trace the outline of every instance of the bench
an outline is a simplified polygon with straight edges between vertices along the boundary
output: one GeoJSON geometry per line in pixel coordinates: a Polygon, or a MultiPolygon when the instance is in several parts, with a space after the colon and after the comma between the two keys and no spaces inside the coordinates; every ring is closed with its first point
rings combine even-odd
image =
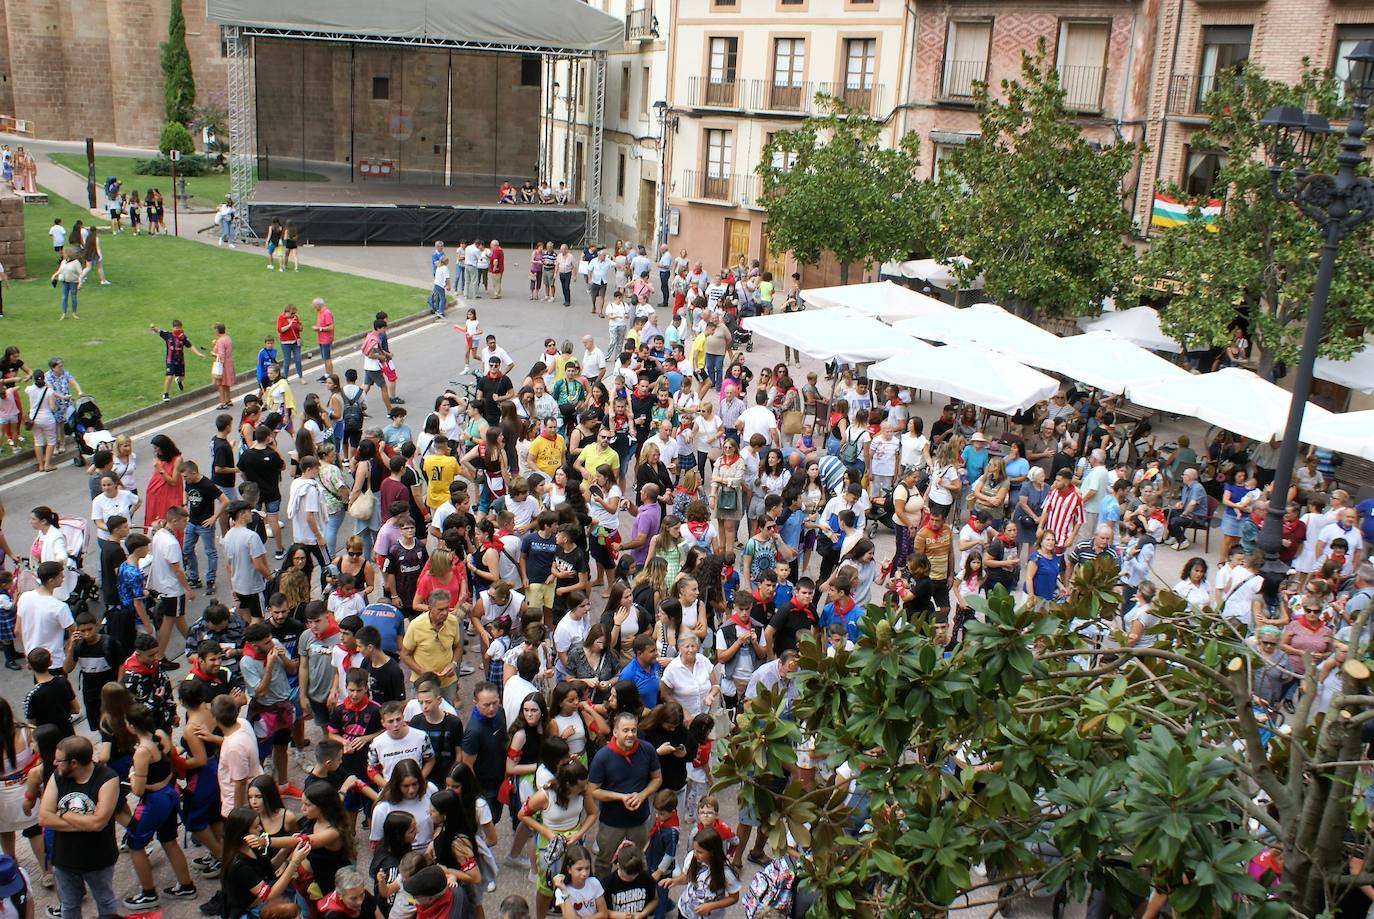
{"type": "Polygon", "coordinates": [[[1196,542],[1196,534],[1200,529],[1203,533],[1204,551],[1210,553],[1210,536],[1212,529],[1212,524],[1220,504],[1219,499],[1209,496],[1207,500],[1208,513],[1206,519],[1195,519],[1184,523],[1183,528],[1190,541],[1196,542]]]}

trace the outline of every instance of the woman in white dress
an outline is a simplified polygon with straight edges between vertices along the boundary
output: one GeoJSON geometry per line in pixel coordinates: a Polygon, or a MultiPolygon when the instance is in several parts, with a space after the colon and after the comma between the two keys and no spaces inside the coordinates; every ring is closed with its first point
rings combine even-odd
{"type": "MultiPolygon", "coordinates": [[[[24,722],[16,723],[10,703],[0,697],[0,847],[7,856],[15,857],[16,833],[35,825],[37,816],[37,806],[32,806],[29,813],[25,813],[26,773],[37,754],[30,729],[24,722]]],[[[30,839],[38,865],[43,863],[43,845],[41,835],[30,839]]],[[[42,765],[34,765],[35,769],[42,770],[42,765]]]]}

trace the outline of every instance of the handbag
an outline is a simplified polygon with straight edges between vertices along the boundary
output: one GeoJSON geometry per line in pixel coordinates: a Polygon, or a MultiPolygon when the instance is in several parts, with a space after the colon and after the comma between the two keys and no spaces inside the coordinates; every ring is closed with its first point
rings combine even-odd
{"type": "Polygon", "coordinates": [[[212,376],[216,378],[222,376],[224,369],[223,362],[217,359],[212,363],[212,376]]]}
{"type": "Polygon", "coordinates": [[[734,486],[721,486],[717,495],[717,510],[725,512],[733,512],[738,510],[740,497],[738,487],[734,486]]]}
{"type": "Polygon", "coordinates": [[[375,496],[371,491],[360,492],[349,506],[347,512],[351,518],[361,521],[368,521],[372,518],[375,507],[375,496]]]}
{"type": "Polygon", "coordinates": [[[802,411],[797,410],[791,410],[782,412],[781,431],[784,435],[793,436],[800,434],[804,428],[802,411]]]}
{"type": "Polygon", "coordinates": [[[24,424],[26,430],[32,430],[34,426],[34,420],[33,416],[42,409],[49,387],[45,386],[40,392],[39,397],[34,401],[33,412],[30,413],[29,417],[25,419],[24,424]]]}
{"type": "Polygon", "coordinates": [[[391,362],[389,360],[380,363],[380,371],[385,379],[389,382],[394,382],[397,378],[397,374],[391,362]]]}

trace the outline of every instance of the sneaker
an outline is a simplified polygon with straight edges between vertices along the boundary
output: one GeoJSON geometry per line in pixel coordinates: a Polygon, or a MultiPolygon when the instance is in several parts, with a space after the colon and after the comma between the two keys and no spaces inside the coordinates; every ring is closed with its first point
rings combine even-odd
{"type": "Polygon", "coordinates": [[[200,906],[199,911],[202,915],[211,916],[221,916],[223,912],[223,898],[222,891],[217,891],[210,900],[200,906]]]}
{"type": "Polygon", "coordinates": [[[170,398],[169,393],[163,393],[161,397],[161,402],[168,402],[170,398]]]}
{"type": "Polygon", "coordinates": [[[504,865],[511,867],[529,870],[531,866],[531,862],[527,856],[515,856],[507,855],[503,861],[504,865]]]}
{"type": "Polygon", "coordinates": [[[60,906],[49,906],[46,910],[46,916],[50,919],[61,919],[62,915],[60,906]]]}
{"type": "Polygon", "coordinates": [[[766,866],[768,863],[768,859],[764,853],[757,853],[751,850],[746,857],[749,862],[758,866],[766,866]]]}
{"type": "Polygon", "coordinates": [[[201,581],[199,577],[195,577],[188,579],[188,586],[195,589],[199,589],[203,586],[201,581]]]}
{"type": "Polygon", "coordinates": [[[216,588],[215,581],[208,581],[205,585],[205,591],[206,595],[214,595],[216,588]]]}
{"type": "Polygon", "coordinates": [[[108,286],[112,283],[111,282],[107,280],[103,280],[99,282],[101,286],[108,286]]]}
{"type": "Polygon", "coordinates": [[[328,379],[327,375],[323,374],[317,378],[316,382],[320,384],[326,383],[328,379]]]}
{"type": "Polygon", "coordinates": [[[123,898],[122,902],[125,907],[134,910],[139,911],[142,907],[155,905],[160,902],[160,898],[156,891],[141,891],[133,895],[123,898]]]}
{"type": "Polygon", "coordinates": [[[44,873],[41,879],[41,885],[46,889],[53,889],[55,886],[55,878],[51,871],[49,871],[44,873]]]}
{"type": "Polygon", "coordinates": [[[164,888],[162,892],[173,898],[194,898],[197,894],[197,887],[193,884],[179,884],[170,887],[164,888]]]}
{"type": "Polygon", "coordinates": [[[1177,547],[1179,551],[1186,550],[1191,544],[1187,538],[1183,538],[1185,539],[1180,540],[1177,547]]]}
{"type": "Polygon", "coordinates": [[[201,868],[206,868],[212,866],[218,868],[220,861],[214,856],[210,854],[209,854],[192,859],[192,864],[201,868]]]}
{"type": "Polygon", "coordinates": [[[285,549],[279,549],[274,553],[275,560],[280,561],[284,559],[285,553],[285,549]]]}
{"type": "Polygon", "coordinates": [[[303,790],[289,783],[279,786],[279,792],[282,797],[303,798],[303,790]]]}
{"type": "Polygon", "coordinates": [[[471,675],[475,672],[475,668],[472,665],[462,664],[459,670],[460,677],[471,675]]]}

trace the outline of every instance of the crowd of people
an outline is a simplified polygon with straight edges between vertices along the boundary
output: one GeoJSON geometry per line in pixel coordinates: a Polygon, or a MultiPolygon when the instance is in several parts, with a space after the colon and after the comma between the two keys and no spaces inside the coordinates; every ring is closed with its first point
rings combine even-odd
{"type": "MultiPolygon", "coordinates": [[[[928,428],[913,394],[837,366],[798,379],[797,358],[755,368],[735,340],[741,314],[801,308],[800,295],[744,261],[715,275],[663,246],[655,260],[640,246],[533,252],[530,293],[568,303],[576,275],[604,326],[574,342],[550,338],[524,371],[479,320],[479,300],[501,295],[501,245],[463,242],[452,271],[442,243],[432,253],[437,318],[461,292],[466,320],[455,328],[473,382],[421,398],[401,379],[381,312],[361,345],[362,370],[333,370],[333,317],[318,299],[311,320],[326,366],[300,401],[302,318],[288,305],[257,357],[257,390],[233,401],[231,347],[210,347],[223,383],[210,451],[192,459],[164,434],[150,439],[151,469],[142,474],[128,437],[92,457],[90,507],[99,598],[85,602],[57,513],[45,505],[32,509],[34,585],[20,594],[13,576],[0,581],[0,637],[10,669],[28,668],[35,682],[20,717],[0,699],[0,846],[13,856],[16,832],[27,837],[62,901],[50,915],[77,919],[88,891],[101,915],[116,913],[117,825],[139,881],[121,905],[139,910],[200,893],[193,872],[221,880],[207,915],[417,916],[649,916],[804,915],[795,845],[771,852],[756,815],[741,807],[732,823],[712,789],[712,768],[742,706],[764,688],[789,699],[805,641],[839,654],[859,639],[869,605],[900,608],[954,649],[975,612],[970,598],[1001,588],[1030,604],[1062,599],[1077,567],[1106,558],[1118,569],[1123,643],[1153,643],[1158,585],[1220,613],[1266,657],[1255,694],[1276,707],[1291,697],[1303,654],[1338,661],[1343,628],[1374,595],[1374,567],[1364,559],[1371,509],[1333,486],[1316,453],[1286,497],[1285,552],[1295,574],[1278,584],[1260,575],[1256,540],[1273,484],[1264,448],[1220,437],[1199,454],[1184,439],[1159,449],[1141,424],[1127,431],[1114,398],[1070,387],[989,432],[989,417],[971,405],[947,404],[928,428]],[[1183,548],[1222,509],[1220,558],[1188,557],[1177,577],[1155,569],[1158,546],[1183,548]],[[523,898],[483,904],[507,872],[526,885],[523,898]],[[157,889],[153,859],[165,859],[177,883],[157,889]],[[182,829],[204,853],[187,859],[182,829]],[[292,775],[292,748],[309,771],[292,775]]],[[[801,748],[786,768],[802,782],[851,783],[853,769],[815,765],[801,748]]],[[[184,376],[185,329],[161,330],[170,382],[184,376]]]]}

